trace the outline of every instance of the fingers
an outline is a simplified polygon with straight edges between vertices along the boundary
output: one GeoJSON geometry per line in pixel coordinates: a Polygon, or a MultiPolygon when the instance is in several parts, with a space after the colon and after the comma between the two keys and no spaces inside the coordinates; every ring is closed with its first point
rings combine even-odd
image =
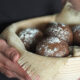
{"type": "Polygon", "coordinates": [[[18,61],[18,60],[20,56],[19,52],[14,48],[12,47],[10,47],[6,49],[4,53],[4,55],[8,57],[10,59],[15,62],[18,61]]]}
{"type": "Polygon", "coordinates": [[[1,52],[0,55],[0,63],[4,63],[2,64],[6,67],[4,68],[10,71],[15,73],[21,77],[26,80],[31,80],[31,79],[27,73],[26,75],[26,72],[19,66],[20,65],[11,61],[3,55],[2,54],[1,52]]]}
{"type": "Polygon", "coordinates": [[[14,74],[13,74],[5,68],[3,64],[1,62],[0,65],[0,72],[4,74],[8,77],[10,78],[14,77],[14,74]]]}
{"type": "Polygon", "coordinates": [[[5,40],[0,39],[0,52],[4,53],[4,55],[10,59],[15,62],[19,59],[20,56],[18,51],[14,48],[10,47],[6,42],[5,40]]]}
{"type": "Polygon", "coordinates": [[[7,76],[9,78],[14,78],[16,76],[10,71],[9,71],[5,68],[3,67],[5,66],[1,67],[0,68],[0,72],[7,76]]]}
{"type": "Polygon", "coordinates": [[[0,64],[0,72],[7,76],[9,78],[16,78],[16,77],[20,80],[26,80],[24,79],[15,73],[10,71],[6,69],[4,65],[0,64]]]}
{"type": "Polygon", "coordinates": [[[19,53],[15,48],[12,48],[12,47],[8,46],[8,44],[4,40],[0,39],[0,52],[2,52],[2,53],[0,53],[0,70],[3,74],[7,75],[8,77],[18,77],[20,80],[31,80],[31,79],[28,74],[26,74],[26,72],[20,67],[19,64],[16,62],[19,59],[19,56],[20,56],[19,53]],[[13,60],[14,62],[10,61],[10,59],[13,60]],[[15,62],[15,63],[14,63],[15,62]]]}
{"type": "Polygon", "coordinates": [[[20,56],[19,53],[15,48],[12,48],[12,47],[8,46],[8,44],[4,40],[0,39],[0,52],[2,52],[2,53],[0,53],[0,63],[2,63],[3,64],[3,66],[6,66],[1,69],[1,72],[3,72],[5,75],[7,75],[8,77],[13,77],[15,76],[19,78],[22,80],[24,79],[24,80],[31,80],[31,79],[28,74],[26,74],[26,72],[19,65],[16,61],[19,59],[19,56],[20,56]],[[10,59],[13,60],[14,62],[10,61],[10,59]],[[14,73],[13,75],[12,72],[14,73]],[[3,54],[2,54],[3,53],[3,54]],[[14,63],[15,62],[15,63],[14,63]],[[14,75],[15,74],[15,75],[14,75]]]}
{"type": "Polygon", "coordinates": [[[23,78],[25,78],[25,80],[32,80],[31,77],[17,63],[16,64],[13,64],[14,66],[11,65],[8,65],[9,63],[7,65],[9,68],[7,68],[9,70],[13,72],[14,72],[23,78]],[[16,66],[16,67],[15,67],[16,66]]]}
{"type": "Polygon", "coordinates": [[[15,73],[12,74],[16,75],[14,76],[20,80],[26,80],[24,79],[15,73]]]}

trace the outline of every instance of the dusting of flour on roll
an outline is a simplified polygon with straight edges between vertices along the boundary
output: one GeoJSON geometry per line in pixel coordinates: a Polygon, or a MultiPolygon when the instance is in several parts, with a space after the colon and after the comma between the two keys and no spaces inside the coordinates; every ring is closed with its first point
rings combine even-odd
{"type": "Polygon", "coordinates": [[[24,44],[26,48],[27,49],[34,48],[34,45],[35,47],[38,41],[43,35],[43,34],[39,29],[33,28],[27,28],[23,30],[18,34],[20,38],[24,44]]]}
{"type": "Polygon", "coordinates": [[[48,37],[44,39],[37,45],[36,49],[36,53],[44,56],[58,57],[63,57],[69,55],[69,49],[68,44],[64,41],[62,40],[57,37],[48,37]]]}
{"type": "Polygon", "coordinates": [[[73,34],[71,28],[67,25],[60,23],[50,23],[48,27],[45,32],[46,35],[51,36],[55,36],[65,41],[69,44],[72,44],[73,38],[73,34]]]}

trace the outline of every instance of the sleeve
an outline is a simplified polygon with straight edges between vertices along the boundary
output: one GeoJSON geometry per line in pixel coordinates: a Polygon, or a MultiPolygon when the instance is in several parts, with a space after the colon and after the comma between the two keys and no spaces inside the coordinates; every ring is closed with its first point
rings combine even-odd
{"type": "Polygon", "coordinates": [[[52,9],[52,14],[59,13],[61,10],[63,6],[62,4],[62,0],[52,0],[51,6],[52,4],[52,8],[51,11],[52,9]]]}
{"type": "Polygon", "coordinates": [[[61,0],[0,0],[0,32],[3,31],[4,28],[10,24],[17,21],[30,18],[41,16],[53,14],[60,12],[62,5],[61,7],[62,3],[61,5],[61,0]]]}

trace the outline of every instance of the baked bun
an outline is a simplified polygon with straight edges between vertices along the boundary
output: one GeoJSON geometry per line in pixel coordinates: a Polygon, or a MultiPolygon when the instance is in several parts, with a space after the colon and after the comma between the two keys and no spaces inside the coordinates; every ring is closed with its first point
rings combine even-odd
{"type": "Polygon", "coordinates": [[[41,55],[55,57],[61,57],[69,55],[69,48],[67,43],[57,37],[49,37],[43,40],[37,45],[36,52],[37,53],[41,55]]]}
{"type": "Polygon", "coordinates": [[[27,28],[23,30],[18,33],[19,38],[21,39],[27,50],[28,48],[28,50],[34,48],[36,45],[39,39],[40,40],[42,38],[43,34],[39,29],[33,28],[27,28]]]}
{"type": "Polygon", "coordinates": [[[55,23],[57,22],[49,24],[49,27],[47,28],[45,33],[47,34],[45,35],[51,36],[55,36],[65,41],[69,44],[72,44],[73,40],[73,34],[71,28],[67,25],[66,25],[59,23],[55,23]]]}

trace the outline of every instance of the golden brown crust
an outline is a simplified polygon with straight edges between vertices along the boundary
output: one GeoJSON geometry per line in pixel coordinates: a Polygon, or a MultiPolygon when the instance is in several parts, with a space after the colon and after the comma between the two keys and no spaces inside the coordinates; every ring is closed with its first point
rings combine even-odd
{"type": "Polygon", "coordinates": [[[73,43],[73,34],[71,28],[70,29],[69,25],[66,25],[62,23],[53,22],[55,23],[51,23],[48,27],[45,32],[47,34],[45,35],[51,36],[55,36],[65,41],[70,45],[73,43]]]}
{"type": "Polygon", "coordinates": [[[43,33],[38,29],[34,28],[27,28],[23,30],[18,33],[18,35],[21,40],[25,46],[26,49],[28,50],[35,51],[35,48],[40,39],[43,37],[43,33]]]}
{"type": "Polygon", "coordinates": [[[64,41],[60,39],[57,37],[47,37],[47,38],[43,40],[40,42],[39,43],[36,48],[37,53],[36,51],[36,53],[44,56],[57,57],[62,57],[70,55],[69,54],[69,48],[68,44],[64,41]]]}

